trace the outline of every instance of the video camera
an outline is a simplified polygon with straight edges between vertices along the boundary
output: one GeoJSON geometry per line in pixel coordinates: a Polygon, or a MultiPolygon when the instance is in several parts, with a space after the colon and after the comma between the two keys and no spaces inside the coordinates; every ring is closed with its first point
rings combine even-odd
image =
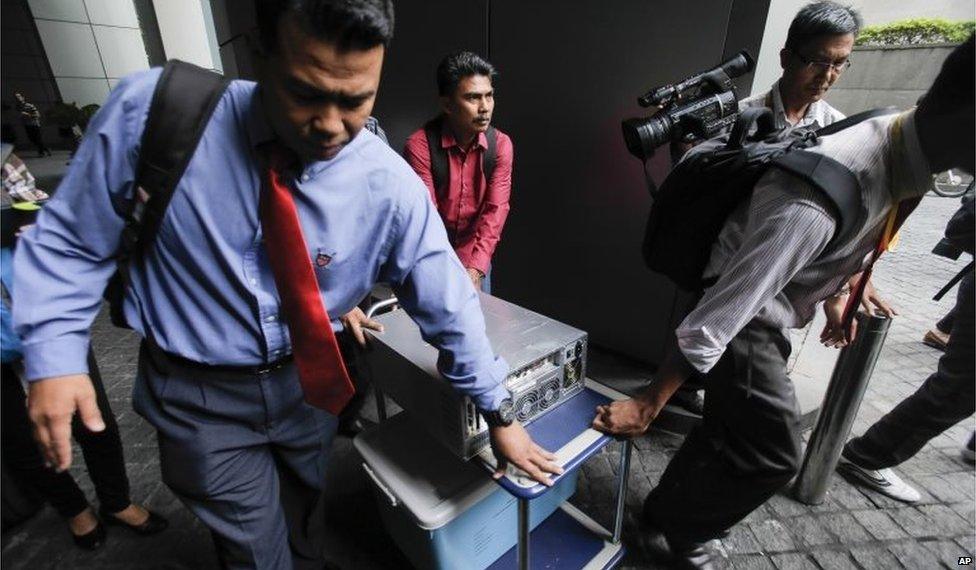
{"type": "Polygon", "coordinates": [[[732,80],[752,70],[755,66],[755,60],[745,49],[713,69],[692,76],[678,83],[665,85],[651,90],[637,99],[641,107],[657,106],[660,111],[649,117],[640,117],[624,120],[622,124],[623,134],[627,148],[635,157],[645,160],[653,154],[656,148],[670,141],[691,142],[698,139],[708,139],[719,135],[734,125],[738,115],[738,97],[732,80]]]}

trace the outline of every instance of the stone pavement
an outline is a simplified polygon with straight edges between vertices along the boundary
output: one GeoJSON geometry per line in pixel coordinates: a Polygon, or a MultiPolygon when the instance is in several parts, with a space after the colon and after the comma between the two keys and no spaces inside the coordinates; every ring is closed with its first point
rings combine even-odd
{"type": "MultiPolygon", "coordinates": [[[[737,568],[922,569],[956,566],[957,558],[974,554],[974,469],[961,461],[957,452],[975,426],[972,417],[936,439],[899,469],[908,481],[918,487],[924,497],[918,506],[907,506],[852,486],[835,476],[825,503],[812,508],[796,502],[785,492],[774,497],[735,528],[723,543],[737,568]]],[[[64,524],[49,507],[2,538],[0,554],[5,569],[127,568],[194,569],[215,567],[216,561],[208,533],[160,481],[156,444],[152,429],[132,411],[129,400],[136,359],[136,340],[133,334],[113,329],[103,314],[94,324],[93,343],[122,433],[133,497],[170,518],[171,528],[155,538],[137,538],[113,527],[106,547],[93,554],[74,549],[64,524]]],[[[959,201],[932,196],[926,199],[904,229],[902,250],[886,256],[877,269],[876,283],[902,313],[895,321],[853,429],[859,433],[917,387],[933,369],[940,353],[921,344],[920,337],[952,306],[952,294],[939,303],[928,300],[965,262],[952,262],[928,254],[959,201]]],[[[327,479],[330,558],[339,567],[353,569],[398,569],[410,566],[385,534],[349,439],[338,437],[327,479]]],[[[634,514],[681,442],[681,437],[655,431],[636,442],[624,539],[629,549],[624,568],[668,568],[661,541],[638,541],[634,514]]],[[[615,445],[584,466],[573,502],[603,525],[610,526],[618,451],[615,445]]],[[[596,350],[591,357],[591,377],[621,387],[637,385],[649,376],[632,364],[596,350]]],[[[78,452],[71,471],[90,498],[94,496],[78,452]]]]}

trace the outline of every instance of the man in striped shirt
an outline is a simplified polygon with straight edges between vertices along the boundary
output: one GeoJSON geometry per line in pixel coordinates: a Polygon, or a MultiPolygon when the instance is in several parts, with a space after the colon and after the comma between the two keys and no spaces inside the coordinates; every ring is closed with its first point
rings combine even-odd
{"type": "Polygon", "coordinates": [[[719,277],[679,326],[653,385],[634,399],[599,407],[593,426],[614,435],[636,436],[646,431],[670,396],[693,370],[706,375],[706,403],[702,425],[690,434],[644,503],[643,520],[663,532],[674,554],[692,567],[721,568],[724,560],[714,541],[794,477],[801,459],[798,406],[786,368],[790,345],[786,329],[803,327],[812,318],[819,302],[824,300],[828,319],[827,340],[844,338],[839,316],[848,300],[847,280],[863,269],[865,259],[879,241],[889,213],[900,201],[922,196],[931,185],[931,174],[951,168],[974,169],[974,45],[972,37],[950,55],[937,79],[916,110],[875,118],[820,140],[810,151],[831,157],[852,170],[860,184],[863,209],[851,238],[831,245],[836,224],[825,196],[800,179],[776,168],[762,176],[749,199],[731,215],[715,244],[703,277],[719,277]]]}

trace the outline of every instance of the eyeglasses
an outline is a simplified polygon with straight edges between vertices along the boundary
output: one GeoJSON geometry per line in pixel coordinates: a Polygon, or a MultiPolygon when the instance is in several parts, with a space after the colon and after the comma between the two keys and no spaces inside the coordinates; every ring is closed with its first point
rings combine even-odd
{"type": "Polygon", "coordinates": [[[851,61],[848,59],[838,62],[822,61],[817,61],[808,59],[801,54],[794,51],[793,53],[797,58],[801,62],[805,65],[807,69],[816,71],[817,72],[825,72],[832,71],[838,75],[851,66],[851,61]]]}

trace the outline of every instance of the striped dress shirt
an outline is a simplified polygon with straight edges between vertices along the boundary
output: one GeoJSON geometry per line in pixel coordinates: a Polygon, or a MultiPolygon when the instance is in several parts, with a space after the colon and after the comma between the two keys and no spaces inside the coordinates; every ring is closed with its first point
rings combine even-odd
{"type": "Polygon", "coordinates": [[[720,276],[676,330],[679,347],[689,363],[704,374],[722,357],[727,343],[751,320],[782,328],[801,328],[813,318],[818,303],[839,290],[848,278],[862,269],[881,232],[889,209],[901,199],[925,194],[932,179],[915,130],[913,110],[901,115],[890,115],[869,120],[824,139],[809,151],[828,155],[851,169],[860,183],[863,206],[856,234],[846,242],[827,248],[836,227],[826,198],[810,185],[781,170],[769,170],[756,185],[751,198],[734,210],[714,245],[704,276],[720,276]],[[900,117],[902,136],[892,139],[892,124],[900,117]]]}

